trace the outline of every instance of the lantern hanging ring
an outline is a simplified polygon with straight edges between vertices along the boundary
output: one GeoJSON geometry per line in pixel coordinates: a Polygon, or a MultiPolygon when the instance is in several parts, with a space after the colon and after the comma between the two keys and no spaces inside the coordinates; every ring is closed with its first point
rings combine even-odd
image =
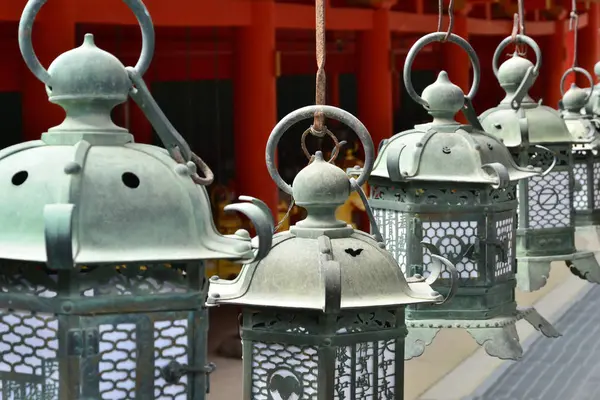
{"type": "Polygon", "coordinates": [[[275,156],[278,144],[284,133],[297,122],[314,117],[315,112],[321,112],[325,117],[333,119],[344,124],[354,131],[359,138],[363,146],[365,157],[364,167],[361,174],[357,179],[357,183],[361,186],[366,182],[373,168],[374,162],[374,145],[371,136],[363,123],[350,113],[346,111],[336,107],[324,105],[311,105],[295,110],[283,118],[273,129],[268,140],[266,148],[266,160],[267,168],[271,177],[278,187],[289,195],[293,195],[292,186],[285,182],[281,177],[276,167],[275,160],[275,156]]]}
{"type": "MultiPolygon", "coordinates": [[[[434,32],[420,38],[411,48],[407,54],[403,72],[403,76],[405,87],[408,93],[413,100],[428,109],[429,105],[426,101],[417,94],[413,86],[411,73],[412,71],[412,65],[418,53],[427,45],[434,42],[443,42],[447,34],[443,32],[434,32]]],[[[472,46],[466,40],[455,34],[450,34],[447,41],[456,44],[464,50],[468,55],[473,68],[473,82],[470,91],[464,98],[470,101],[474,97],[477,92],[480,82],[480,65],[479,60],[472,46]]]]}
{"type": "MultiPolygon", "coordinates": [[[[47,86],[51,89],[51,77],[49,73],[40,62],[34,51],[32,43],[32,30],[35,19],[42,7],[48,0],[30,0],[25,6],[19,24],[18,35],[19,47],[25,62],[28,67],[35,76],[47,86]]],[[[153,56],[155,45],[155,36],[154,27],[148,11],[144,4],[141,0],[122,0],[131,10],[134,14],[141,28],[142,38],[142,49],[139,59],[134,68],[137,73],[141,76],[147,71],[153,56]]]]}
{"type": "MultiPolygon", "coordinates": [[[[332,163],[336,159],[339,153],[342,146],[346,144],[346,141],[339,141],[335,135],[324,125],[323,128],[324,134],[330,137],[334,143],[334,147],[330,158],[327,162],[332,163]]],[[[305,130],[301,138],[301,147],[305,155],[309,159],[309,163],[313,161],[313,157],[308,150],[306,144],[306,139],[309,133],[314,134],[312,126],[305,130]]]]}
{"type": "Polygon", "coordinates": [[[515,111],[519,108],[522,101],[525,96],[534,83],[539,74],[542,58],[541,50],[537,43],[530,37],[522,34],[517,34],[517,35],[506,37],[499,45],[494,53],[492,66],[495,77],[498,77],[499,64],[500,58],[505,48],[512,43],[524,43],[534,50],[536,61],[535,66],[529,67],[524,78],[517,89],[511,102],[511,106],[515,111]]]}
{"type": "Polygon", "coordinates": [[[564,85],[566,78],[569,74],[578,72],[584,75],[587,79],[590,84],[590,89],[585,99],[585,103],[587,103],[591,96],[593,92],[594,88],[594,84],[593,79],[590,73],[586,70],[580,67],[572,67],[567,69],[561,78],[560,83],[560,88],[561,96],[564,96],[565,92],[564,89],[564,85]]]}

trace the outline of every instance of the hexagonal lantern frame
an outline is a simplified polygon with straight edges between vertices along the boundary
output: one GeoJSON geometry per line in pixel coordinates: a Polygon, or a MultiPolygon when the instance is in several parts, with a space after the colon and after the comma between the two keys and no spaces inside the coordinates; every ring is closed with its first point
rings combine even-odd
{"type": "MultiPolygon", "coordinates": [[[[420,356],[442,328],[459,328],[467,330],[490,355],[505,359],[519,359],[522,352],[515,326],[517,320],[524,318],[548,337],[557,337],[559,333],[532,308],[518,310],[515,297],[516,181],[541,173],[533,168],[519,168],[513,161],[505,146],[495,138],[479,128],[470,100],[477,90],[480,74],[479,61],[472,47],[462,38],[452,34],[447,40],[461,46],[470,56],[474,72],[473,87],[467,96],[449,81],[446,72],[440,73],[436,82],[425,89],[421,99],[411,85],[411,65],[418,51],[431,42],[444,40],[446,33],[434,33],[421,38],[408,53],[404,71],[404,81],[408,92],[415,101],[425,106],[434,121],[396,135],[382,143],[370,181],[371,197],[369,201],[386,240],[386,246],[395,256],[409,277],[427,274],[428,256],[424,254],[420,241],[427,241],[439,247],[440,253],[456,265],[461,277],[457,293],[451,301],[435,309],[423,304],[409,307],[407,313],[408,336],[405,359],[420,356]],[[460,124],[453,118],[463,106],[472,125],[460,124]]],[[[447,276],[443,272],[436,289],[443,293],[447,276]]]]}
{"type": "MultiPolygon", "coordinates": [[[[295,203],[307,210],[307,217],[286,231],[275,234],[270,254],[261,261],[243,266],[241,274],[233,281],[210,279],[208,305],[234,304],[242,307],[242,330],[244,370],[243,396],[244,400],[364,398],[401,398],[403,391],[405,321],[404,311],[407,304],[439,302],[443,297],[429,286],[436,278],[415,277],[406,279],[391,254],[386,251],[380,235],[368,235],[335,218],[335,209],[346,201],[352,190],[357,190],[366,205],[366,197],[361,189],[373,166],[373,143],[364,125],[351,114],[331,106],[308,106],[293,112],[280,121],[271,134],[267,146],[267,165],[273,179],[283,191],[293,196],[295,203]],[[324,161],[320,151],[295,178],[292,187],[282,180],[274,165],[275,151],[280,138],[292,125],[304,119],[312,118],[316,111],[339,121],[357,133],[365,149],[365,166],[358,180],[350,179],[342,169],[324,161]]],[[[456,273],[455,268],[430,247],[437,272],[441,271],[443,262],[449,271],[456,273]]]]}
{"type": "Polygon", "coordinates": [[[556,110],[536,102],[529,96],[528,91],[535,81],[541,65],[541,52],[536,42],[528,36],[518,35],[503,40],[494,53],[493,69],[501,85],[506,92],[506,96],[499,105],[481,114],[479,120],[486,131],[503,141],[510,151],[515,161],[522,167],[530,166],[543,168],[549,171],[541,176],[534,176],[520,182],[518,188],[519,197],[517,241],[517,284],[520,290],[529,292],[538,290],[546,284],[550,271],[551,261],[564,261],[573,273],[592,282],[600,282],[600,267],[591,251],[578,251],[575,245],[574,210],[572,205],[573,165],[572,145],[573,139],[565,123],[556,110]],[[537,61],[535,66],[528,60],[515,54],[498,68],[499,59],[506,46],[516,40],[526,44],[535,50],[537,61]]]}
{"type": "Polygon", "coordinates": [[[203,263],[205,259],[222,258],[244,262],[262,258],[270,248],[273,221],[265,204],[257,200],[229,207],[249,216],[259,233],[258,251],[245,231],[226,237],[216,232],[205,185],[211,182],[212,173],[168,122],[140,79],[150,63],[154,46],[154,31],[148,11],[140,0],[125,0],[142,26],[143,52],[136,67],[127,69],[114,56],[94,46],[93,35],[86,35],[83,46],[60,55],[46,71],[33,52],[31,40],[33,21],[46,0],[28,1],[19,26],[19,43],[26,64],[46,86],[50,101],[66,109],[66,120],[42,135],[42,140],[22,143],[0,151],[0,257],[0,398],[96,399],[109,397],[159,399],[174,398],[178,392],[202,400],[208,389],[208,375],[215,367],[206,361],[207,311],[204,305],[207,289],[203,263]],[[129,92],[141,104],[169,151],[158,147],[134,143],[131,133],[111,122],[110,111],[128,99],[129,92]],[[205,177],[198,176],[196,169],[203,170],[205,177]]]}

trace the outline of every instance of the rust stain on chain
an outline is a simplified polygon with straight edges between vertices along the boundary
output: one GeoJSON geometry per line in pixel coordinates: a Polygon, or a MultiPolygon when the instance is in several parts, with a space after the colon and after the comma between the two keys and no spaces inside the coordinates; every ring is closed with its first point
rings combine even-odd
{"type": "MultiPolygon", "coordinates": [[[[316,86],[316,94],[315,105],[325,105],[326,101],[326,76],[324,66],[325,68],[326,54],[326,39],[325,16],[325,0],[315,0],[316,16],[316,59],[317,63],[316,86]]],[[[313,135],[320,137],[325,136],[324,125],[324,115],[320,112],[316,112],[314,118],[313,129],[311,129],[313,135]]]]}

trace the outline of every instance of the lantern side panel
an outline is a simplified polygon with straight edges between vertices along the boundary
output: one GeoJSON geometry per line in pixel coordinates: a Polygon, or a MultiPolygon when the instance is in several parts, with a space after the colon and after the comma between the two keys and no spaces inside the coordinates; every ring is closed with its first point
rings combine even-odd
{"type": "Polygon", "coordinates": [[[389,210],[377,208],[373,208],[373,212],[375,220],[379,228],[385,230],[383,233],[386,239],[386,248],[394,257],[400,266],[403,272],[406,273],[406,253],[407,249],[406,242],[407,230],[406,216],[404,213],[394,210],[389,210]]]}
{"type": "Polygon", "coordinates": [[[517,235],[517,257],[533,257],[566,255],[575,253],[574,232],[575,215],[573,191],[573,184],[575,179],[573,171],[573,156],[570,144],[558,145],[548,146],[549,151],[538,148],[523,149],[520,155],[521,164],[531,165],[545,170],[551,166],[556,156],[556,163],[553,169],[544,176],[535,176],[519,182],[519,223],[517,235]]]}
{"type": "Polygon", "coordinates": [[[590,209],[589,201],[590,189],[594,189],[588,187],[588,167],[585,152],[576,152],[574,155],[574,176],[575,180],[573,206],[576,211],[582,211],[590,209]]]}
{"type": "Polygon", "coordinates": [[[46,399],[59,399],[58,349],[58,318],[53,312],[44,312],[34,309],[25,309],[24,304],[54,303],[58,293],[56,277],[47,275],[41,265],[2,261],[0,275],[0,398],[9,400],[25,398],[46,399]],[[6,307],[16,301],[17,307],[6,307]]]}

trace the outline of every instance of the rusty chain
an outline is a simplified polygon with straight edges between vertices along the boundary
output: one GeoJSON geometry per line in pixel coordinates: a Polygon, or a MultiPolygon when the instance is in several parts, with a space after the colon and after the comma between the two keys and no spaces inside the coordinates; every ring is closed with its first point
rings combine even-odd
{"type": "Polygon", "coordinates": [[[578,37],[579,17],[577,9],[576,0],[572,0],[572,4],[571,8],[569,24],[569,30],[573,30],[573,39],[574,43],[573,48],[573,60],[572,67],[574,68],[578,66],[578,49],[577,51],[578,43],[578,37]]]}
{"type": "MultiPolygon", "coordinates": [[[[449,0],[448,11],[449,23],[446,35],[442,41],[443,42],[447,41],[451,34],[454,26],[454,0],[449,0]]],[[[438,21],[437,32],[441,32],[442,30],[444,10],[444,0],[438,0],[438,21]]]]}

